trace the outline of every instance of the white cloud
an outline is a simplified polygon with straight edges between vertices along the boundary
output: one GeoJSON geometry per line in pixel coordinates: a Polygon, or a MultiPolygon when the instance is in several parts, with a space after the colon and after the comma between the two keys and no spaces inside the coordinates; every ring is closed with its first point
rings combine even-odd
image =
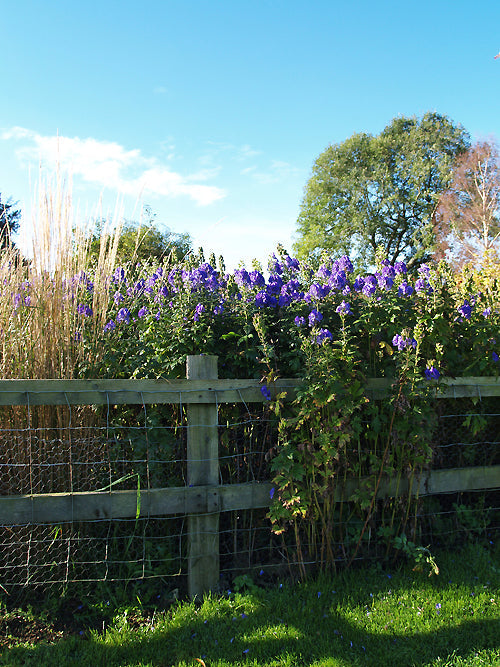
{"type": "Polygon", "coordinates": [[[44,136],[25,128],[15,127],[3,132],[0,137],[5,140],[15,140],[20,144],[15,153],[19,159],[29,162],[35,161],[50,169],[61,169],[68,172],[74,177],[80,177],[85,181],[123,194],[135,196],[154,195],[172,198],[186,196],[202,206],[208,205],[225,197],[225,191],[218,187],[201,183],[214,177],[218,172],[214,169],[185,176],[173,171],[163,164],[158,159],[144,156],[139,149],[128,150],[117,143],[87,138],[56,136],[44,136]]]}

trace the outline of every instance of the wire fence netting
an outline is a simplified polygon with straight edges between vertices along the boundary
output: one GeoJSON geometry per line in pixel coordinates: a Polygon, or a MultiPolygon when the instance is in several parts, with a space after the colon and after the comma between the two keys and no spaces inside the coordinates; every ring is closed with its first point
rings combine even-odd
{"type": "MultiPolygon", "coordinates": [[[[97,582],[120,582],[122,586],[147,586],[150,595],[159,597],[186,590],[188,551],[188,518],[183,514],[147,516],[139,511],[145,490],[187,487],[187,462],[188,406],[181,404],[143,404],[113,405],[110,399],[102,406],[38,405],[0,407],[0,586],[7,591],[20,587],[59,588],[73,584],[92,586],[97,582]],[[98,516],[80,520],[70,515],[57,522],[41,518],[26,517],[21,521],[8,520],[12,497],[37,498],[42,495],[72,494],[131,491],[136,499],[137,512],[128,517],[98,516]]],[[[292,532],[276,535],[272,531],[266,508],[220,512],[219,529],[221,589],[229,587],[236,574],[248,573],[256,577],[281,577],[292,571],[298,558],[292,532]]],[[[500,409],[498,396],[481,399],[442,399],[436,402],[437,418],[433,467],[444,469],[500,465],[500,409]]],[[[278,440],[277,419],[263,403],[218,405],[219,480],[222,485],[269,481],[272,477],[271,462],[278,440]]],[[[419,537],[420,543],[446,547],[471,539],[497,540],[500,528],[500,488],[469,490],[423,497],[418,501],[419,537]]],[[[357,539],[361,520],[354,511],[345,510],[337,520],[352,543],[357,539]]],[[[315,552],[305,535],[301,548],[306,558],[315,552]]],[[[376,548],[359,553],[358,558],[380,557],[381,551],[376,548]]],[[[364,539],[375,543],[375,528],[364,539]]],[[[335,558],[341,562],[345,555],[340,548],[335,558]]]]}

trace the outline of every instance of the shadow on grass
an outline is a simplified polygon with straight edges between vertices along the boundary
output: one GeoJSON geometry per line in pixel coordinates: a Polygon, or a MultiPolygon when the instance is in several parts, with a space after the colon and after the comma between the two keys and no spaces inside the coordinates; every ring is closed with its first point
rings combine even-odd
{"type": "MultiPolygon", "coordinates": [[[[368,632],[362,625],[364,618],[349,620],[336,609],[356,608],[359,618],[366,614],[369,585],[379,599],[387,595],[397,599],[411,592],[414,579],[398,574],[392,580],[381,574],[377,580],[377,589],[373,590],[373,575],[365,586],[362,575],[350,572],[345,578],[339,576],[337,593],[325,590],[320,596],[317,585],[306,584],[250,598],[254,610],[243,613],[248,606],[244,598],[233,600],[232,606],[213,605],[198,612],[192,607],[190,612],[169,623],[159,622],[155,629],[128,630],[110,629],[104,639],[93,637],[87,640],[67,639],[55,644],[11,648],[0,656],[0,665],[72,666],[173,666],[183,662],[187,665],[199,665],[195,658],[202,658],[208,667],[215,664],[276,666],[299,667],[311,665],[353,667],[368,665],[376,667],[408,667],[430,664],[440,658],[445,662],[458,656],[465,660],[479,651],[498,650],[500,645],[500,616],[486,619],[470,618],[470,612],[457,606],[448,619],[445,608],[440,618],[441,628],[415,632],[410,626],[402,632],[392,632],[388,615],[385,629],[382,607],[377,609],[380,632],[368,632]]],[[[429,589],[429,600],[445,587],[450,576],[456,585],[478,585],[471,572],[463,570],[462,574],[455,572],[443,572],[439,580],[418,580],[418,591],[429,589]]]]}

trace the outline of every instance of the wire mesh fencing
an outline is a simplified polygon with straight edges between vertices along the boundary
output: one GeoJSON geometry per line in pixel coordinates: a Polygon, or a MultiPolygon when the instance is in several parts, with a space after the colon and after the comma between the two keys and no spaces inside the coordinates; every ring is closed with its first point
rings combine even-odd
{"type": "MultiPolygon", "coordinates": [[[[241,391],[238,402],[225,403],[223,390],[211,388],[217,416],[211,427],[217,429],[219,486],[236,488],[228,510],[223,497],[208,511],[203,498],[194,499],[188,476],[188,433],[190,429],[188,390],[175,401],[170,393],[163,402],[153,403],[144,395],[116,404],[108,391],[99,405],[63,404],[53,406],[34,404],[28,397],[25,405],[0,406],[0,586],[7,591],[29,587],[39,588],[106,585],[142,589],[153,599],[181,595],[186,593],[190,550],[189,516],[195,511],[197,516],[218,515],[216,538],[220,557],[218,572],[220,589],[228,588],[236,575],[247,572],[253,577],[273,578],[296,572],[298,557],[293,532],[277,535],[271,531],[265,502],[237,502],[246,484],[267,488],[272,477],[271,460],[278,441],[277,419],[259,399],[245,400],[241,391]],[[150,498],[158,491],[166,496],[169,489],[176,502],[157,512],[150,498]],[[64,509],[54,513],[64,500],[64,509]]],[[[498,396],[480,398],[448,398],[437,400],[433,469],[447,471],[492,468],[500,464],[500,409],[498,396]]],[[[415,537],[422,544],[451,547],[462,541],[478,539],[497,540],[500,528],[500,486],[475,484],[419,498],[415,504],[419,530],[415,537]]],[[[346,500],[340,504],[336,528],[345,534],[344,547],[356,542],[362,522],[346,500]]],[[[383,541],[377,540],[378,524],[370,525],[357,559],[381,558],[386,550],[383,541]]],[[[304,534],[301,545],[303,559],[312,569],[315,564],[314,547],[304,534]]],[[[380,499],[380,516],[395,509],[399,498],[380,499]]],[[[347,562],[348,554],[339,547],[335,560],[347,562]]]]}

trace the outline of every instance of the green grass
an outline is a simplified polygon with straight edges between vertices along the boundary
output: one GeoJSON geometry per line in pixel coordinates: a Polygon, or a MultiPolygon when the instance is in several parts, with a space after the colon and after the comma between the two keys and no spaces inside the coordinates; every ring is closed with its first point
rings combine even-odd
{"type": "Polygon", "coordinates": [[[394,667],[500,665],[500,550],[470,545],[460,553],[437,556],[441,571],[440,576],[429,578],[406,567],[390,572],[375,567],[359,569],[301,584],[276,584],[266,589],[251,588],[251,593],[233,593],[208,597],[201,604],[178,602],[167,612],[149,614],[133,609],[117,611],[111,626],[103,633],[92,631],[86,639],[73,637],[50,643],[18,646],[6,649],[0,657],[0,665],[73,666],[188,667],[205,663],[206,667],[233,667],[240,665],[259,667],[355,667],[359,666],[394,667]]]}

